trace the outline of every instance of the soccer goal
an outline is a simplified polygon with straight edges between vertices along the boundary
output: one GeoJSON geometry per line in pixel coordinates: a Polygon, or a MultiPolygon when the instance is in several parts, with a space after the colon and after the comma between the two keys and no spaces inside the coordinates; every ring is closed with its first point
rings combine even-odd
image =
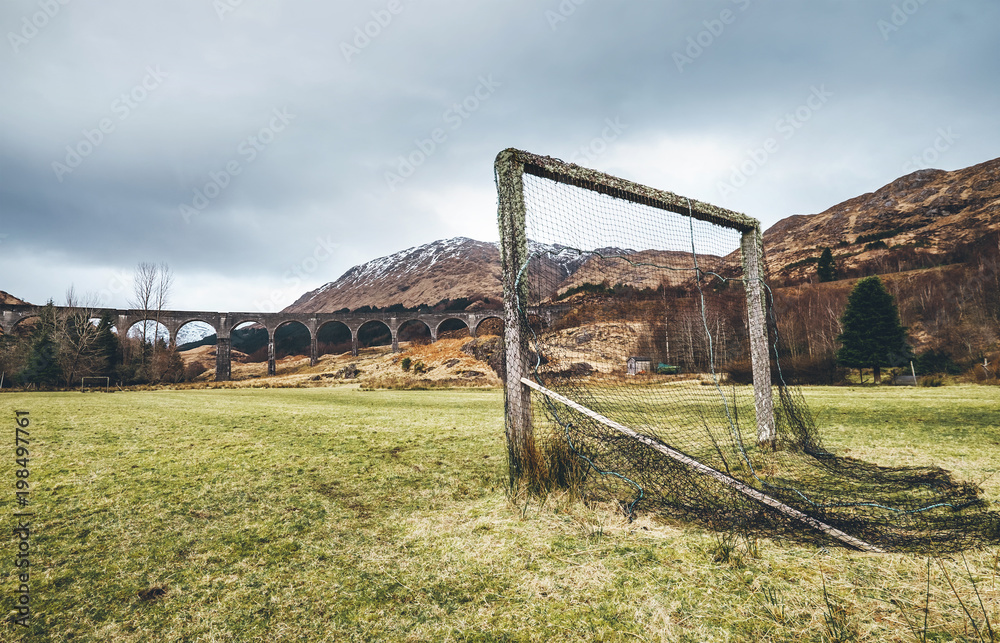
{"type": "Polygon", "coordinates": [[[985,511],[977,488],[957,483],[939,468],[895,470],[837,457],[823,448],[801,395],[784,381],[780,366],[778,334],[766,281],[760,223],[746,215],[543,156],[509,148],[497,156],[495,165],[505,304],[505,425],[511,481],[537,489],[571,485],[620,504],[629,516],[642,509],[684,517],[712,528],[784,536],[878,552],[889,549],[958,548],[995,538],[996,516],[985,511]]]}
{"type": "Polygon", "coordinates": [[[104,392],[109,392],[110,388],[110,378],[106,376],[86,376],[81,378],[81,392],[84,392],[88,390],[94,390],[99,391],[103,389],[104,392]]]}

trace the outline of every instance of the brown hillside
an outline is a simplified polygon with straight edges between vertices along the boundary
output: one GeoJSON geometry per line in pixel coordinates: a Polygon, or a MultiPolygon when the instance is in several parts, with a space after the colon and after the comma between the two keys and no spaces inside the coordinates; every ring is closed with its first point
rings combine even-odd
{"type": "MultiPolygon", "coordinates": [[[[446,299],[469,298],[473,307],[501,307],[502,294],[500,254],[497,244],[458,237],[412,248],[353,267],[338,279],[304,295],[287,308],[285,312],[335,312],[344,308],[352,310],[365,305],[382,308],[399,304],[409,308],[432,306],[446,299]]],[[[535,256],[533,268],[543,270],[551,283],[558,283],[574,272],[584,260],[579,254],[556,246],[545,246],[529,241],[529,251],[535,256]]]]}
{"type": "Polygon", "coordinates": [[[26,305],[29,303],[22,300],[4,291],[0,290],[0,304],[5,305],[26,305]]]}
{"type": "MultiPolygon", "coordinates": [[[[620,258],[591,256],[570,276],[559,285],[556,294],[561,295],[570,289],[587,283],[598,285],[606,281],[610,287],[620,283],[640,289],[648,288],[655,289],[661,285],[678,286],[691,282],[694,267],[691,252],[644,250],[637,252],[630,252],[620,258]]],[[[704,271],[717,271],[723,262],[720,258],[708,255],[699,255],[698,260],[699,268],[704,271]]]]}
{"type": "Polygon", "coordinates": [[[824,247],[830,247],[841,271],[852,272],[876,263],[882,272],[891,272],[943,260],[985,235],[1000,230],[1000,158],[957,171],[921,170],[898,179],[874,192],[853,198],[816,215],[795,215],[779,221],[763,234],[771,280],[803,281],[815,275],[815,264],[793,265],[809,258],[817,258],[824,247]]]}

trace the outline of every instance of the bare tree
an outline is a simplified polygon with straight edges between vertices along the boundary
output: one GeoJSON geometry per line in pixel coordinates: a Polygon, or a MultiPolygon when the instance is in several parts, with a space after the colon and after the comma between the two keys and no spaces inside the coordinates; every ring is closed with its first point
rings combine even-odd
{"type": "Polygon", "coordinates": [[[72,284],[65,294],[67,310],[59,321],[56,336],[57,343],[61,346],[60,355],[60,364],[67,383],[72,384],[78,376],[91,373],[97,365],[95,353],[100,331],[99,326],[93,322],[97,314],[99,297],[91,292],[79,297],[75,292],[75,288],[72,284]]]}
{"type": "Polygon", "coordinates": [[[157,349],[157,338],[163,310],[167,307],[173,282],[173,276],[169,266],[165,263],[155,264],[146,262],[142,262],[137,265],[133,275],[133,290],[132,297],[129,301],[129,306],[140,312],[143,318],[142,327],[142,345],[152,344],[152,353],[150,364],[156,363],[155,356],[157,349]],[[152,338],[150,338],[149,322],[153,322],[152,338]]]}

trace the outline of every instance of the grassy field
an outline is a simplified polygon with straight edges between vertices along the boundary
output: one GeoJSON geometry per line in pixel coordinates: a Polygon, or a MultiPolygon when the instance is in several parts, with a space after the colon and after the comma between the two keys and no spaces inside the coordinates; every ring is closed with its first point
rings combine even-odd
{"type": "MultiPolygon", "coordinates": [[[[899,641],[1000,640],[1000,562],[997,548],[944,559],[819,549],[767,541],[737,541],[644,514],[630,524],[608,506],[589,506],[559,494],[543,498],[513,497],[507,492],[501,393],[496,390],[372,391],[341,388],[0,394],[0,474],[5,531],[0,566],[0,600],[5,614],[16,602],[14,409],[30,411],[31,450],[30,627],[0,623],[1,641],[414,641],[899,641]]],[[[887,464],[939,464],[983,486],[992,502],[1000,499],[1000,387],[957,386],[934,389],[813,388],[805,391],[829,447],[843,453],[887,464]]]]}

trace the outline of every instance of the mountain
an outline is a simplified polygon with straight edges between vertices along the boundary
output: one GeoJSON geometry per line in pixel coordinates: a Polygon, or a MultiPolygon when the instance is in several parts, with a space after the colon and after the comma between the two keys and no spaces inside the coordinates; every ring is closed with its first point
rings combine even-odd
{"type": "MultiPolygon", "coordinates": [[[[587,284],[600,284],[605,281],[613,281],[609,286],[621,284],[640,289],[656,289],[662,284],[673,286],[693,283],[693,261],[691,252],[676,251],[646,250],[639,251],[603,248],[586,258],[573,274],[568,276],[557,288],[557,295],[561,295],[572,289],[578,289],[587,284]]],[[[715,272],[722,270],[723,259],[713,255],[698,255],[699,269],[715,272]]]]}
{"type": "Polygon", "coordinates": [[[305,294],[287,308],[285,312],[333,312],[345,308],[354,309],[362,306],[383,307],[400,304],[406,307],[432,306],[444,299],[472,298],[479,297],[499,302],[502,296],[500,258],[496,244],[459,237],[412,248],[353,267],[336,280],[305,294]]]}
{"type": "MultiPolygon", "coordinates": [[[[900,178],[874,192],[855,197],[818,214],[792,216],[777,222],[763,234],[771,283],[795,284],[816,279],[816,263],[824,247],[831,248],[841,277],[893,272],[963,261],[975,244],[1000,232],[1000,158],[958,171],[921,170],[900,178]]],[[[304,295],[285,310],[291,312],[326,312],[370,306],[383,308],[399,304],[408,308],[436,305],[444,300],[469,299],[472,309],[484,306],[497,307],[502,299],[500,256],[497,244],[458,237],[404,250],[351,268],[340,278],[304,295]]],[[[607,279],[608,263],[563,246],[551,246],[529,241],[529,252],[547,274],[546,281],[558,285],[549,296],[555,296],[586,283],[598,284],[607,279]]],[[[682,267],[691,265],[687,253],[641,249],[601,248],[598,252],[605,256],[636,255],[631,262],[682,267]]],[[[637,288],[658,287],[661,278],[638,267],[623,278],[637,288]]],[[[730,258],[700,257],[702,269],[719,270],[730,258]]],[[[671,282],[684,280],[685,272],[667,273],[671,282]]]]}
{"type": "MultiPolygon", "coordinates": [[[[457,237],[412,248],[353,267],[336,280],[305,294],[284,311],[291,312],[334,312],[347,308],[352,310],[364,306],[383,308],[396,305],[412,308],[425,306],[432,307],[444,300],[469,299],[469,310],[484,307],[500,307],[502,301],[501,266],[498,244],[457,237]]],[[[589,257],[563,246],[541,244],[529,240],[528,251],[535,264],[531,269],[544,272],[548,281],[559,283],[571,278],[589,257]]],[[[632,251],[602,248],[602,251],[627,253],[632,251]]]]}
{"type": "Polygon", "coordinates": [[[931,169],[920,170],[900,178],[877,190],[840,203],[819,214],[790,216],[770,227],[763,235],[771,280],[790,282],[802,282],[815,274],[815,262],[824,247],[830,247],[843,275],[861,274],[866,271],[893,272],[961,260],[963,251],[975,245],[977,241],[1000,230],[1000,158],[952,172],[931,169]]]}
{"type": "Polygon", "coordinates": [[[28,302],[22,300],[4,291],[0,290],[0,304],[7,305],[28,305],[28,302]]]}

